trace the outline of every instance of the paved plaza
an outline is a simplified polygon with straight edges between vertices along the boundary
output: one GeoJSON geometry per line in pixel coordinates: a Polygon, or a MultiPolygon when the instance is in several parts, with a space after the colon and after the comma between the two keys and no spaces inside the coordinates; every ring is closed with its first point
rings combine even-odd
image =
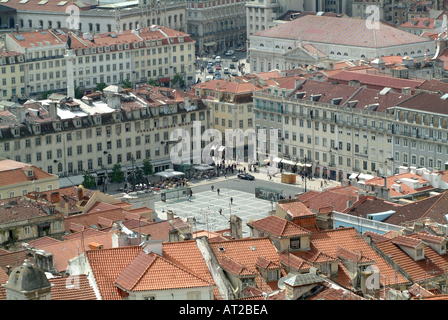
{"type": "Polygon", "coordinates": [[[168,200],[166,202],[159,201],[155,203],[155,209],[157,213],[158,220],[167,218],[166,211],[171,209],[175,215],[186,221],[188,217],[195,217],[194,231],[201,230],[207,230],[207,217],[208,219],[208,230],[215,231],[230,228],[229,218],[231,214],[236,215],[242,219],[243,233],[243,237],[250,237],[249,227],[245,224],[251,219],[256,220],[268,216],[268,211],[275,208],[275,204],[269,201],[256,198],[254,194],[228,189],[220,189],[220,195],[218,196],[216,190],[212,192],[211,190],[194,194],[190,203],[187,199],[177,200],[168,200]],[[233,197],[233,205],[230,205],[230,198],[233,197]],[[221,216],[218,209],[222,209],[222,214],[221,216]]]}

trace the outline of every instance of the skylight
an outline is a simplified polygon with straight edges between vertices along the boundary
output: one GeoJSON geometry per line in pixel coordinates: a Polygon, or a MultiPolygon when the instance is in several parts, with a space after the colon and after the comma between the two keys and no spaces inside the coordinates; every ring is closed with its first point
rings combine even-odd
{"type": "Polygon", "coordinates": [[[42,5],[46,4],[49,0],[43,0],[39,2],[38,5],[42,5]]]}
{"type": "Polygon", "coordinates": [[[22,35],[18,34],[17,35],[13,35],[14,38],[19,41],[24,41],[25,39],[22,35]]]}
{"type": "Polygon", "coordinates": [[[20,4],[24,4],[28,2],[30,0],[22,0],[18,3],[20,4]]]}
{"type": "Polygon", "coordinates": [[[61,6],[65,5],[68,1],[61,1],[56,5],[61,6]]]}

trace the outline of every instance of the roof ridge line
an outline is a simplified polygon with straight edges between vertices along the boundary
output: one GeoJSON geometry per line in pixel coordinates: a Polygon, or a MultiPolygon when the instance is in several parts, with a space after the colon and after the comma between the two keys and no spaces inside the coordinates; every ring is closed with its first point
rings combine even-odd
{"type": "MultiPolygon", "coordinates": [[[[132,291],[141,279],[147,272],[148,270],[158,258],[158,254],[155,253],[151,251],[150,254],[156,255],[155,256],[155,258],[150,262],[152,263],[148,264],[144,270],[131,287],[131,289],[132,291]]],[[[143,253],[143,254],[150,255],[148,254],[142,250],[131,262],[129,265],[124,268],[122,272],[115,278],[114,284],[116,283],[116,279],[120,276],[123,271],[127,269],[138,256],[143,253]]]]}

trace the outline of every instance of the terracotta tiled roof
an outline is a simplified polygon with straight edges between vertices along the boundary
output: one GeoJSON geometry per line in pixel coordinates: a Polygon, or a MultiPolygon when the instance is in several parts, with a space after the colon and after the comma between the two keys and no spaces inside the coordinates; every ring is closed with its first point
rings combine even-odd
{"type": "Polygon", "coordinates": [[[30,246],[34,247],[38,247],[42,245],[57,243],[61,242],[62,241],[46,236],[45,236],[32,241],[27,242],[30,246]]]}
{"type": "Polygon", "coordinates": [[[156,222],[150,222],[143,226],[130,229],[135,232],[140,232],[143,234],[147,234],[151,235],[151,239],[154,240],[159,239],[163,239],[168,240],[170,231],[176,228],[181,229],[189,228],[189,225],[180,218],[178,217],[173,219],[173,226],[169,220],[165,220],[156,222]]]}
{"type": "MultiPolygon", "coordinates": [[[[40,0],[30,0],[26,2],[19,0],[9,0],[5,5],[5,6],[19,10],[34,11],[53,11],[66,12],[69,6],[73,4],[73,2],[68,1],[65,3],[58,0],[50,0],[44,3],[40,0]]],[[[90,5],[84,4],[86,7],[90,5]]]]}
{"type": "Polygon", "coordinates": [[[413,248],[416,248],[422,241],[419,239],[412,238],[404,236],[397,236],[392,239],[391,242],[397,245],[413,248]]]}
{"type": "Polygon", "coordinates": [[[237,276],[256,276],[257,274],[256,272],[252,271],[239,263],[238,263],[234,261],[230,258],[226,256],[224,256],[219,262],[221,266],[224,270],[237,276]]]}
{"type": "Polygon", "coordinates": [[[347,187],[335,187],[327,189],[320,193],[314,193],[313,191],[313,196],[297,196],[303,202],[308,201],[309,208],[316,212],[320,212],[320,208],[330,208],[330,212],[335,211],[341,212],[347,208],[347,201],[351,200],[352,201],[356,200],[358,193],[357,194],[358,189],[352,186],[347,187]],[[348,188],[349,190],[345,189],[348,188]]]}
{"type": "Polygon", "coordinates": [[[408,288],[408,292],[414,297],[420,297],[424,298],[425,297],[429,297],[434,296],[434,294],[428,291],[423,287],[418,284],[419,283],[415,283],[410,287],[408,288]]]}
{"type": "Polygon", "coordinates": [[[377,242],[387,240],[390,238],[384,236],[384,235],[374,232],[368,230],[363,233],[363,236],[369,236],[371,237],[373,242],[377,242]]]}
{"type": "MultiPolygon", "coordinates": [[[[448,114],[447,106],[448,102],[442,98],[441,100],[442,95],[432,93],[423,92],[416,94],[409,98],[397,104],[398,107],[429,112],[444,114],[448,114]]],[[[444,52],[447,50],[445,48],[444,52]]]]}
{"type": "Polygon", "coordinates": [[[8,274],[4,270],[0,268],[0,284],[5,284],[9,279],[9,278],[8,274]]]}
{"type": "Polygon", "coordinates": [[[54,175],[50,174],[35,166],[31,166],[33,170],[33,175],[31,176],[26,175],[22,169],[30,167],[30,166],[25,163],[23,163],[7,159],[2,159],[4,160],[0,160],[0,186],[4,186],[16,184],[29,182],[34,180],[38,180],[42,179],[55,177],[54,175]]]}
{"type": "Polygon", "coordinates": [[[295,202],[281,203],[277,204],[286,211],[293,218],[301,217],[316,216],[316,214],[307,207],[301,202],[293,201],[295,202]]]}
{"type": "Polygon", "coordinates": [[[91,287],[88,280],[87,275],[82,274],[80,275],[66,276],[53,278],[49,279],[49,282],[54,285],[51,289],[51,300],[97,300],[93,287],[91,287]],[[70,285],[74,285],[74,287],[70,289],[70,285]],[[72,282],[71,279],[75,279],[72,282]]]}
{"type": "Polygon", "coordinates": [[[391,239],[395,237],[400,235],[401,234],[397,231],[389,231],[385,233],[382,235],[388,238],[391,239]]]}
{"type": "MultiPolygon", "coordinates": [[[[416,261],[397,245],[394,243],[394,239],[389,240],[376,243],[376,245],[384,254],[388,256],[405,271],[409,274],[413,281],[418,281],[425,280],[440,276],[446,272],[446,268],[448,268],[448,258],[444,255],[440,255],[430,247],[425,245],[424,248],[424,259],[416,261]]],[[[403,237],[408,239],[417,240],[407,237],[403,237]]]]}
{"type": "Polygon", "coordinates": [[[130,247],[126,247],[87,251],[85,254],[88,260],[88,262],[93,272],[93,275],[102,299],[107,300],[122,300],[123,291],[114,285],[117,278],[120,274],[134,259],[142,250],[142,247],[138,246],[132,246],[130,247]]]}
{"type": "Polygon", "coordinates": [[[248,226],[256,228],[261,230],[271,235],[278,237],[285,237],[304,236],[312,234],[307,230],[287,220],[274,215],[270,215],[270,216],[256,220],[247,223],[248,226]]]}
{"type": "Polygon", "coordinates": [[[84,213],[93,213],[95,212],[109,210],[116,209],[116,206],[106,203],[98,201],[89,209],[84,213]]]}
{"type": "Polygon", "coordinates": [[[100,235],[106,233],[103,231],[101,231],[93,229],[87,229],[81,232],[78,232],[62,236],[65,240],[70,240],[77,239],[81,238],[82,235],[84,238],[96,235],[100,235]]]}
{"type": "Polygon", "coordinates": [[[435,19],[431,18],[411,18],[410,20],[398,26],[398,27],[409,28],[417,28],[430,29],[434,29],[435,25],[435,19]]]}
{"type": "Polygon", "coordinates": [[[1,267],[4,271],[8,271],[7,270],[6,266],[10,265],[12,270],[22,265],[25,259],[29,259],[32,264],[34,262],[33,261],[32,257],[28,257],[28,256],[25,250],[19,250],[21,251],[16,251],[5,254],[0,255],[0,269],[1,267]]]}
{"type": "Polygon", "coordinates": [[[209,283],[176,264],[152,252],[147,254],[142,250],[123,271],[119,274],[114,283],[125,289],[131,291],[144,291],[155,290],[176,289],[202,287],[208,287],[209,283]]]}
{"type": "Polygon", "coordinates": [[[111,227],[114,221],[110,219],[105,218],[100,216],[101,217],[98,217],[97,225],[98,225],[102,227],[111,227]]]}
{"type": "Polygon", "coordinates": [[[255,266],[265,269],[271,270],[275,269],[279,269],[282,268],[280,264],[266,259],[260,255],[257,260],[255,264],[255,266]]]}
{"type": "Polygon", "coordinates": [[[427,243],[434,243],[439,244],[445,241],[445,242],[448,241],[445,237],[437,236],[432,235],[425,232],[420,232],[409,235],[409,237],[410,237],[419,239],[427,243]]]}
{"type": "Polygon", "coordinates": [[[252,286],[246,286],[242,291],[243,295],[247,296],[245,297],[257,296],[262,295],[263,291],[260,290],[252,286]]]}
{"type": "Polygon", "coordinates": [[[375,261],[366,257],[361,253],[363,252],[354,252],[345,248],[342,247],[338,249],[336,253],[339,258],[344,259],[346,259],[355,262],[359,264],[368,263],[374,263],[375,261]]]}
{"type": "Polygon", "coordinates": [[[290,267],[299,271],[308,271],[312,266],[313,268],[313,264],[302,258],[298,256],[292,254],[286,251],[284,251],[279,255],[279,259],[283,265],[289,266],[290,267]]]}
{"type": "Polygon", "coordinates": [[[391,284],[396,283],[406,283],[408,282],[404,277],[399,274],[397,275],[394,269],[379,255],[371,248],[357,231],[355,228],[339,228],[337,229],[329,230],[314,234],[310,238],[312,246],[318,250],[331,256],[336,256],[336,252],[341,246],[355,252],[362,252],[364,256],[375,261],[375,264],[379,269],[382,275],[386,276],[386,282],[391,284]]]}
{"type": "Polygon", "coordinates": [[[365,300],[362,297],[334,283],[326,281],[322,285],[323,289],[319,291],[315,294],[305,300],[365,300]]]}
{"type": "MultiPolygon", "coordinates": [[[[120,208],[116,208],[109,210],[97,211],[75,215],[70,216],[65,218],[65,225],[66,231],[72,230],[77,232],[82,231],[79,226],[82,226],[87,229],[92,228],[91,225],[96,225],[100,230],[105,227],[110,225],[109,224],[103,225],[98,225],[99,219],[101,217],[113,221],[125,221],[125,217],[126,211],[120,208]],[[78,227],[75,227],[76,224],[78,227]]],[[[102,221],[105,222],[106,220],[102,221]]]]}
{"type": "MultiPolygon", "coordinates": [[[[260,255],[266,259],[280,265],[279,256],[275,247],[272,243],[269,238],[246,238],[248,239],[233,240],[218,242],[211,244],[210,245],[218,261],[221,261],[224,256],[232,259],[235,262],[242,265],[250,271],[259,274],[258,268],[255,265],[260,255]]],[[[256,277],[256,287],[264,291],[268,291],[277,290],[276,282],[267,284],[262,278],[261,275],[256,277]]]]}
{"type": "Polygon", "coordinates": [[[102,245],[104,249],[112,247],[112,234],[108,233],[96,235],[87,236],[82,239],[78,238],[72,240],[68,240],[46,245],[40,245],[37,249],[42,249],[49,253],[52,253],[54,257],[54,266],[57,271],[60,272],[66,271],[68,265],[68,261],[73,258],[83,253],[83,251],[90,251],[89,243],[94,242],[102,245]],[[84,248],[82,247],[84,242],[84,248]]]}
{"type": "MultiPolygon", "coordinates": [[[[83,275],[69,276],[57,277],[48,279],[49,283],[54,285],[51,289],[51,300],[97,300],[95,293],[93,289],[90,285],[86,275],[82,274],[83,275]],[[71,287],[71,283],[77,286],[75,287],[71,287]],[[71,279],[76,279],[74,283],[71,279]],[[69,279],[67,278],[72,277],[69,279]]],[[[0,285],[0,300],[6,300],[6,289],[0,285]]]]}
{"type": "MultiPolygon", "coordinates": [[[[409,172],[398,174],[391,176],[386,177],[386,185],[390,190],[390,195],[392,198],[394,197],[406,195],[414,193],[419,192],[420,188],[414,189],[410,187],[404,183],[400,183],[401,193],[391,186],[398,183],[395,182],[403,179],[411,179],[419,182],[419,186],[426,184],[430,186],[430,182],[419,175],[409,172]]],[[[380,177],[376,177],[365,181],[365,185],[377,185],[384,186],[384,178],[380,177]]],[[[432,189],[433,187],[429,188],[432,189]]]]}
{"type": "Polygon", "coordinates": [[[374,32],[367,28],[364,20],[359,19],[339,18],[320,16],[312,16],[310,15],[260,32],[253,35],[263,37],[289,39],[293,39],[305,41],[363,47],[370,48],[381,48],[414,43],[421,43],[428,40],[420,37],[398,29],[390,27],[389,25],[382,23],[379,29],[374,32]]]}

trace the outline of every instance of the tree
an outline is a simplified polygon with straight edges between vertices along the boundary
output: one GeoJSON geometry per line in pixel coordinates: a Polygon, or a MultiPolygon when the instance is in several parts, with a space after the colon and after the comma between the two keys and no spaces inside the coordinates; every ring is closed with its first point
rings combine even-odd
{"type": "Polygon", "coordinates": [[[81,89],[79,87],[75,87],[75,91],[74,89],[75,94],[75,98],[77,99],[81,99],[83,97],[83,93],[81,89]]]}
{"type": "Polygon", "coordinates": [[[153,174],[153,165],[151,163],[151,159],[148,157],[146,157],[143,161],[143,173],[148,176],[153,174]]]}
{"type": "Polygon", "coordinates": [[[95,177],[84,170],[83,173],[83,179],[84,179],[82,184],[85,188],[89,189],[95,187],[96,183],[95,182],[95,177]]]}
{"type": "Polygon", "coordinates": [[[129,79],[125,79],[123,82],[123,86],[122,84],[123,89],[130,88],[132,88],[132,84],[130,80],[129,79]]]}
{"type": "Polygon", "coordinates": [[[158,81],[153,79],[149,79],[148,82],[149,85],[154,86],[159,86],[159,82],[158,81]]]}
{"type": "Polygon", "coordinates": [[[54,92],[50,90],[48,91],[47,91],[42,94],[42,99],[44,99],[44,100],[48,98],[48,97],[54,92]]]}
{"type": "Polygon", "coordinates": [[[110,179],[113,182],[121,183],[124,179],[124,175],[121,169],[122,167],[120,163],[119,162],[115,164],[112,170],[111,176],[110,179]]]}
{"type": "Polygon", "coordinates": [[[171,81],[173,85],[179,84],[177,85],[182,86],[184,83],[183,77],[178,73],[176,73],[173,77],[171,81]]]}
{"type": "Polygon", "coordinates": [[[104,83],[97,83],[96,87],[95,87],[94,91],[102,91],[108,86],[104,83]]]}

